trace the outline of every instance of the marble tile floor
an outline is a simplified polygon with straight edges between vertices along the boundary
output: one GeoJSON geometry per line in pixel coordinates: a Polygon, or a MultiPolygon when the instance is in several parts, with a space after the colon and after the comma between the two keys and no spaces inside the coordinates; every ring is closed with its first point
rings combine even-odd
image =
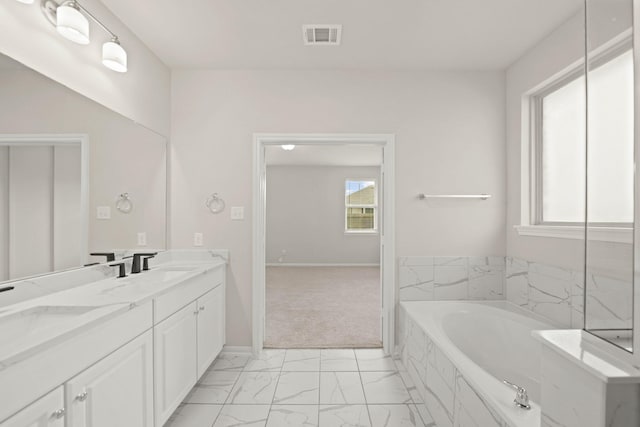
{"type": "Polygon", "coordinates": [[[245,354],[221,353],[171,417],[164,427],[229,427],[234,426],[275,427],[437,427],[420,400],[413,385],[401,369],[400,362],[384,355],[381,349],[311,350],[264,350],[257,359],[245,354]]]}

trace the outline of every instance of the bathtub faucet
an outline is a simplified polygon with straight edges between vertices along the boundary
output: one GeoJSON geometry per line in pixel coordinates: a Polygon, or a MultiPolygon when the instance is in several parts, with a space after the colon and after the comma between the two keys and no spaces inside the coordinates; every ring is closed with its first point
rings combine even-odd
{"type": "Polygon", "coordinates": [[[523,388],[516,384],[510,382],[506,380],[503,380],[503,383],[511,387],[516,390],[516,396],[513,402],[519,407],[527,410],[531,409],[531,405],[529,404],[529,400],[526,389],[523,388]]]}

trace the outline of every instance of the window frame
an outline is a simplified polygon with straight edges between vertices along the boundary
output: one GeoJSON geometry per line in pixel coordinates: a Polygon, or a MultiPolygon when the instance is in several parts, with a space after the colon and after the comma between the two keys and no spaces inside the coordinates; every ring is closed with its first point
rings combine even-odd
{"type": "Polygon", "coordinates": [[[344,213],[344,233],[357,235],[360,234],[378,234],[378,194],[379,190],[378,185],[378,180],[374,178],[362,178],[356,179],[346,178],[343,185],[344,213]],[[348,182],[363,182],[361,181],[374,182],[374,204],[348,204],[345,192],[348,182]],[[348,208],[373,208],[373,229],[348,229],[348,208]]]}
{"type": "MultiPolygon", "coordinates": [[[[550,229],[563,228],[573,229],[585,226],[585,222],[545,221],[543,215],[543,182],[542,178],[543,140],[543,99],[550,94],[573,82],[581,77],[585,77],[585,91],[586,93],[588,84],[588,73],[594,70],[633,49],[633,43],[630,37],[626,36],[597,51],[587,65],[581,60],[546,82],[528,95],[529,112],[528,125],[530,130],[529,137],[529,153],[531,162],[529,168],[529,226],[546,228],[550,229]]],[[[589,227],[607,230],[623,230],[632,228],[633,222],[588,222],[589,227]]],[[[585,99],[588,109],[588,94],[585,93],[585,99]]],[[[523,220],[521,228],[526,227],[523,220]]],[[[585,135],[589,132],[585,130],[585,135]]]]}

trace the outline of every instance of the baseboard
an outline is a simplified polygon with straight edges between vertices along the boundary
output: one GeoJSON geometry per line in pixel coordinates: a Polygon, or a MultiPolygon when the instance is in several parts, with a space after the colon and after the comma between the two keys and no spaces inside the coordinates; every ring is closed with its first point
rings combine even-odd
{"type": "Polygon", "coordinates": [[[266,266],[269,267],[380,267],[380,263],[267,263],[266,266]]]}
{"type": "Polygon", "coordinates": [[[252,354],[252,347],[250,346],[229,346],[225,345],[222,350],[222,352],[227,353],[248,354],[252,354]]]}

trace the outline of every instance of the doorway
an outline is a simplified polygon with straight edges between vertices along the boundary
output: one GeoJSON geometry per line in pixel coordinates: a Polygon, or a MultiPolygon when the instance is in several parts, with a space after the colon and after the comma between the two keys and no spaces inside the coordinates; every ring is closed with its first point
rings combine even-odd
{"type": "MultiPolygon", "coordinates": [[[[270,288],[270,302],[296,304],[295,296],[305,298],[326,318],[332,314],[322,313],[323,297],[339,294],[327,304],[348,304],[349,298],[359,299],[369,304],[360,305],[361,313],[345,311],[344,328],[350,328],[349,317],[357,321],[353,323],[355,336],[344,335],[341,341],[324,341],[315,330],[314,318],[310,315],[297,326],[298,337],[284,337],[294,341],[282,341],[280,346],[326,348],[377,346],[381,343],[386,354],[390,354],[394,344],[395,291],[394,286],[393,191],[393,171],[394,135],[313,134],[255,134],[254,139],[254,222],[253,245],[254,262],[253,299],[253,351],[258,352],[266,345],[273,345],[274,335],[266,335],[267,289],[267,273],[271,282],[275,279],[278,285],[270,288]],[[303,254],[309,250],[296,250],[294,241],[290,240],[286,245],[270,240],[267,248],[267,164],[273,153],[284,153],[282,146],[298,146],[298,156],[317,150],[312,156],[317,164],[320,151],[326,157],[335,159],[335,153],[352,151],[362,153],[377,151],[381,160],[369,170],[363,170],[361,175],[334,177],[339,183],[338,198],[346,201],[342,207],[344,214],[341,233],[363,235],[345,236],[353,239],[364,238],[359,245],[367,238],[375,237],[376,255],[373,259],[370,253],[355,253],[355,263],[335,263],[317,250],[311,251],[315,257],[310,264],[303,254]],[[356,196],[372,191],[375,185],[376,199],[374,204],[356,196]],[[366,316],[380,317],[375,329],[370,327],[375,319],[366,321],[366,316]],[[358,328],[363,325],[366,332],[357,337],[358,328]],[[339,283],[338,290],[325,288],[339,283]],[[350,192],[354,206],[348,206],[350,192]],[[305,282],[305,286],[299,287],[301,280],[305,282]]],[[[278,313],[280,318],[275,320],[286,326],[288,313],[285,308],[278,313]]],[[[313,179],[309,165],[299,165],[307,170],[306,179],[313,179]]],[[[299,182],[301,191],[310,191],[312,186],[299,182]]],[[[271,210],[274,201],[270,200],[270,218],[274,217],[271,210]]],[[[313,242],[308,242],[306,248],[312,247],[313,242]]],[[[338,168],[332,168],[334,176],[338,168]]]]}

